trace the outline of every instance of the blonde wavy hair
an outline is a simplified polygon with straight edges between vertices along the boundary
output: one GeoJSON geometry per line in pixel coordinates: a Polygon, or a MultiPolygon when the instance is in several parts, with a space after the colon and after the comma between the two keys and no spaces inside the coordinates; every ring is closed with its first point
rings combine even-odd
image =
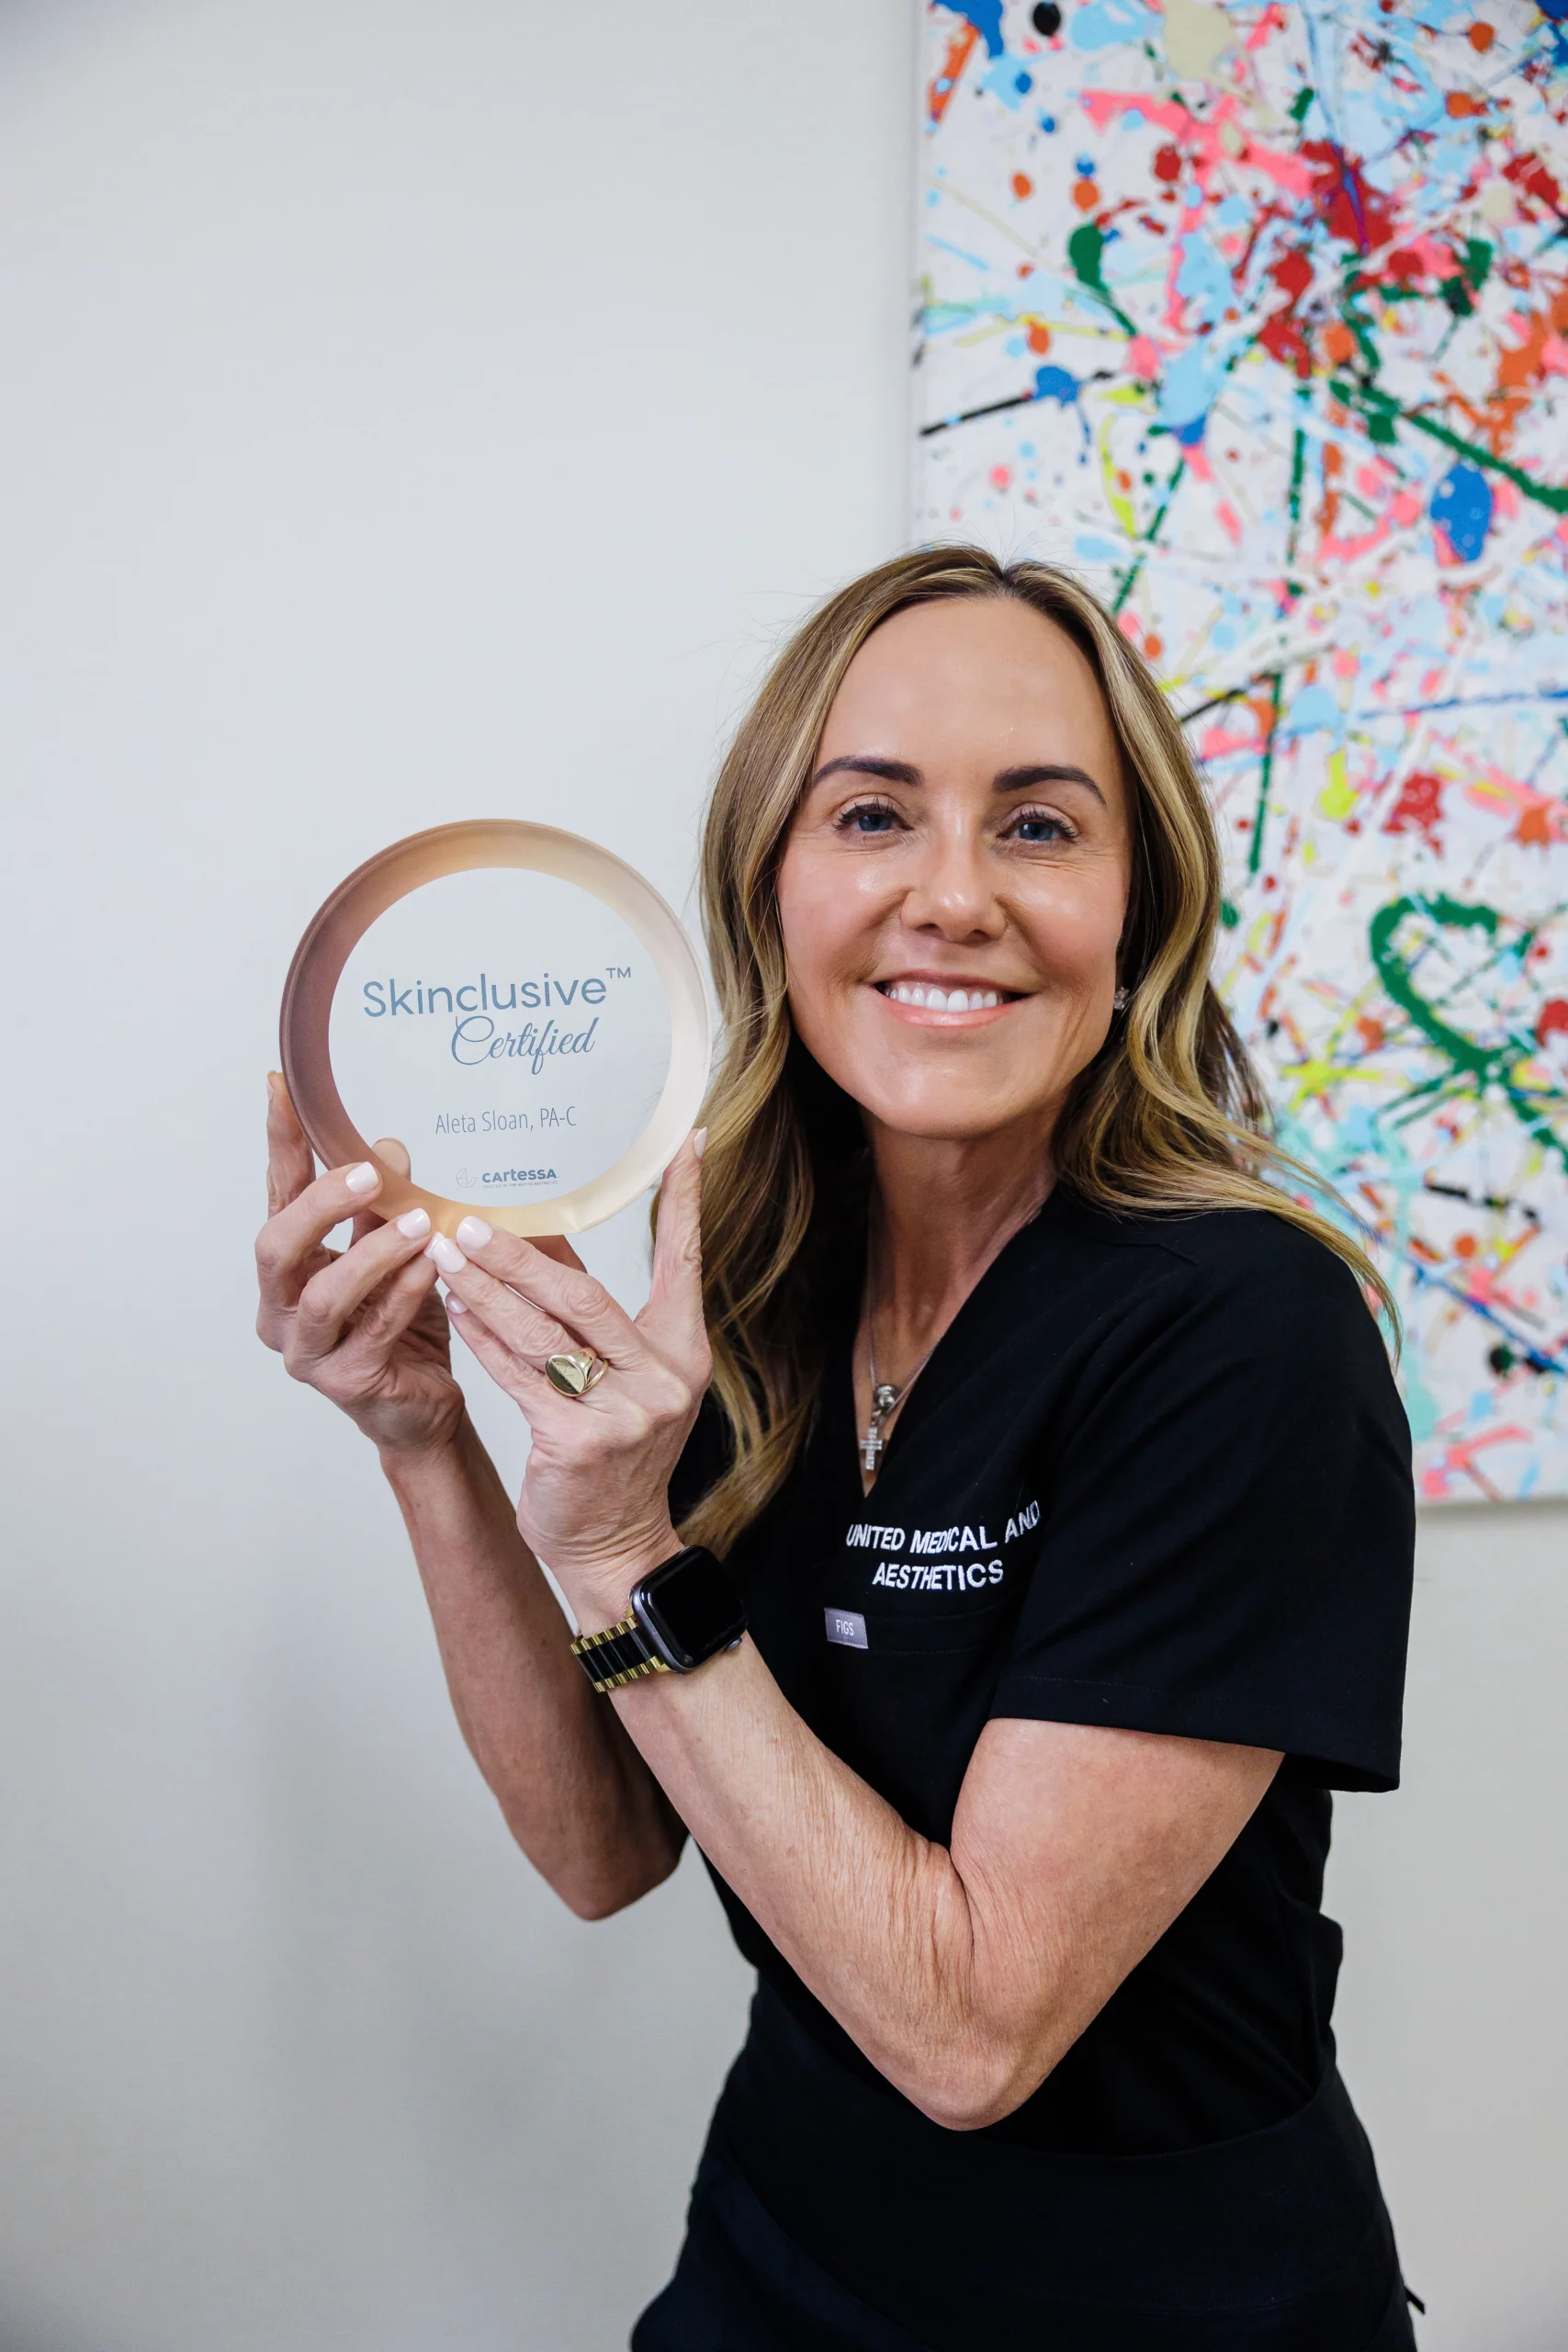
{"type": "Polygon", "coordinates": [[[823,1298],[855,1273],[869,1200],[868,1151],[857,1107],[807,1055],[795,1035],[775,879],[792,820],[808,784],[829,708],[851,663],[872,632],[903,608],[939,600],[1016,599],[1064,629],[1092,663],[1120,749],[1134,812],[1132,883],[1118,965],[1131,1003],[1070,1091],[1051,1142],[1055,1181],[1109,1213],[1265,1208],[1310,1234],[1348,1265],[1393,1324],[1393,1300],[1367,1255],[1306,1196],[1326,1188],[1269,1140],[1266,1099],[1208,974],[1221,911],[1221,859],[1206,794],[1179,725],[1149,670],[1095,597],[1071,575],[1038,561],[1003,564],[979,548],[931,546],[885,563],[832,594],[794,634],[773,664],[722,764],[707,812],[700,868],[704,923],[724,1029],[724,1052],[708,1094],[703,1187],[704,1292],[713,1351],[712,1393],[729,1428],[729,1465],[684,1521],[682,1538],[724,1551],[781,1487],[809,1429],[826,1360],[823,1298]]]}

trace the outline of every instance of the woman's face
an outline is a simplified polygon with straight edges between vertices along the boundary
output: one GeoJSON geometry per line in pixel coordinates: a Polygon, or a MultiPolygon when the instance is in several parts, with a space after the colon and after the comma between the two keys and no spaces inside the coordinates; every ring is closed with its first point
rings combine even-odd
{"type": "Polygon", "coordinates": [[[853,660],[829,715],[813,775],[787,837],[778,886],[794,1022],[810,1054],[878,1124],[901,1134],[952,1140],[976,1138],[1010,1127],[1044,1138],[1071,1081],[1098,1052],[1109,1029],[1130,874],[1130,814],[1113,734],[1092,667],[1067,635],[1027,605],[998,598],[911,606],[880,627],[853,660]]]}

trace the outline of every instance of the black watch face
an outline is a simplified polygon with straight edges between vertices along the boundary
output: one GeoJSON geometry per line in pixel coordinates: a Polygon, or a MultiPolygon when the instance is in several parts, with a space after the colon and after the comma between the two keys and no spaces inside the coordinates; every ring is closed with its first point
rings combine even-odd
{"type": "Polygon", "coordinates": [[[745,1629],[745,1613],[738,1586],[728,1569],[708,1552],[692,1549],[651,1573],[639,1586],[634,1604],[678,1668],[689,1668],[738,1640],[745,1629]]]}

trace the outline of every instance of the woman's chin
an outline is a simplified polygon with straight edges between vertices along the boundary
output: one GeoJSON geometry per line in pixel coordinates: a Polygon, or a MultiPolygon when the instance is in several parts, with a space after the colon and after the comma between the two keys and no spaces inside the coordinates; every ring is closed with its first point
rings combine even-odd
{"type": "Polygon", "coordinates": [[[1016,1139],[1021,1131],[1037,1122],[1043,1148],[1052,1124],[1055,1104],[991,1096],[955,1099],[948,1091],[938,1100],[928,1094],[898,1095],[879,1093],[874,1101],[862,1101],[862,1108],[874,1125],[887,1135],[938,1145],[979,1144],[1004,1135],[1016,1139]]]}

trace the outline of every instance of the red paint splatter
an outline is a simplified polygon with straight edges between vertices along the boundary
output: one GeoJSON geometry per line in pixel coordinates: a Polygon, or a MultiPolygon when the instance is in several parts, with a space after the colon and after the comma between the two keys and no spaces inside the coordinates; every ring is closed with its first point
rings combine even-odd
{"type": "Polygon", "coordinates": [[[1480,54],[1483,54],[1493,47],[1495,37],[1494,28],[1483,20],[1478,20],[1468,28],[1467,37],[1473,49],[1480,54]]]}
{"type": "Polygon", "coordinates": [[[1018,199],[1024,200],[1033,193],[1033,183],[1023,172],[1017,172],[1012,176],[1011,184],[1013,194],[1018,199]]]}
{"type": "Polygon", "coordinates": [[[1313,198],[1331,234],[1360,253],[1369,253],[1389,243],[1395,232],[1391,198],[1368,186],[1359,160],[1325,141],[1304,141],[1300,153],[1312,167],[1314,176],[1313,198]]]}
{"type": "Polygon", "coordinates": [[[1173,184],[1179,179],[1182,168],[1182,159],[1179,150],[1173,144],[1168,142],[1160,147],[1155,155],[1153,167],[1156,177],[1164,183],[1173,184]]]}
{"type": "Polygon", "coordinates": [[[1568,1035],[1568,1000],[1554,998],[1547,1001],[1542,1008],[1534,1033],[1539,1043],[1544,1046],[1549,1036],[1555,1035],[1568,1035]]]}
{"type": "Polygon", "coordinates": [[[1270,266],[1269,274],[1280,288],[1294,303],[1310,288],[1313,277],[1312,264],[1306,253],[1298,248],[1286,253],[1270,266]]]}
{"type": "Polygon", "coordinates": [[[1270,314],[1258,332],[1257,340],[1280,364],[1293,367],[1299,379],[1307,380],[1313,372],[1311,354],[1301,323],[1294,314],[1293,306],[1270,314]]]}
{"type": "Polygon", "coordinates": [[[1435,851],[1442,848],[1438,829],[1442,818],[1441,797],[1445,780],[1429,772],[1415,772],[1406,778],[1394,806],[1382,829],[1386,834],[1418,832],[1435,851]]]}
{"type": "Polygon", "coordinates": [[[1030,349],[1037,355],[1043,355],[1048,352],[1051,346],[1051,333],[1043,322],[1034,321],[1029,327],[1027,339],[1030,349]]]}
{"type": "Polygon", "coordinates": [[[1518,156],[1504,168],[1502,176],[1551,209],[1557,210],[1561,203],[1561,193],[1557,180],[1534,153],[1518,156]]]}

